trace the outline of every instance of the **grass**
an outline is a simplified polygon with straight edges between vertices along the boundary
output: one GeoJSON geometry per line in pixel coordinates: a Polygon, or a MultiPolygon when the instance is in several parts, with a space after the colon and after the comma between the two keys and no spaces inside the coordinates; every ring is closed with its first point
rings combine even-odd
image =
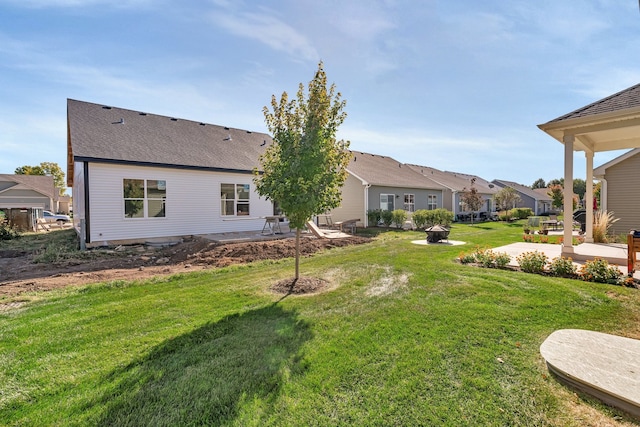
{"type": "Polygon", "coordinates": [[[37,295],[37,300],[16,310],[0,312],[0,425],[235,425],[239,426],[358,425],[559,425],[583,425],[596,414],[609,422],[625,421],[624,415],[592,401],[577,403],[575,397],[548,375],[538,350],[543,339],[558,328],[580,328],[619,333],[637,333],[640,297],[637,290],[508,271],[470,267],[453,262],[462,248],[493,247],[521,240],[522,224],[489,223],[473,225],[454,225],[449,238],[469,242],[467,246],[419,246],[410,241],[424,238],[424,233],[393,231],[379,234],[372,244],[331,250],[302,260],[301,274],[322,277],[331,282],[331,290],[317,295],[284,298],[268,291],[269,284],[293,274],[293,260],[257,263],[140,282],[111,282],[37,295]]]}

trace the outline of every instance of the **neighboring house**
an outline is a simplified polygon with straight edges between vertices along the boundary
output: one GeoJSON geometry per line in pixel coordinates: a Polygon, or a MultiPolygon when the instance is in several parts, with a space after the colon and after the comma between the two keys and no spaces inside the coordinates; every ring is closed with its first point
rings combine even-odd
{"type": "Polygon", "coordinates": [[[37,208],[45,210],[56,210],[55,202],[56,190],[54,184],[53,176],[0,174],[0,208],[37,208]]]}
{"type": "Polygon", "coordinates": [[[475,179],[473,185],[485,201],[483,206],[479,212],[479,216],[486,218],[490,216],[494,209],[492,197],[497,191],[494,185],[483,179],[477,176],[457,172],[443,171],[430,167],[418,165],[407,165],[415,171],[445,187],[443,192],[444,198],[443,207],[453,212],[457,220],[468,214],[461,200],[462,194],[470,189],[472,185],[471,179],[475,179]]]}
{"type": "Polygon", "coordinates": [[[67,184],[73,188],[72,200],[75,226],[88,247],[107,244],[143,242],[149,239],[187,236],[227,232],[261,230],[266,217],[274,214],[274,204],[256,194],[252,172],[259,164],[259,157],[271,142],[270,135],[73,100],[67,100],[68,128],[68,151],[67,184]]]}
{"type": "Polygon", "coordinates": [[[348,176],[343,188],[341,206],[331,211],[333,221],[343,221],[351,219],[360,219],[360,225],[367,225],[367,211],[378,209],[393,211],[399,208],[411,212],[422,209],[436,209],[442,207],[444,187],[432,180],[416,172],[406,165],[390,157],[367,153],[352,151],[352,158],[347,168],[348,176]]]}
{"type": "Polygon", "coordinates": [[[491,182],[501,188],[509,187],[515,190],[520,197],[520,201],[516,203],[515,207],[522,208],[529,208],[533,211],[534,215],[539,215],[551,211],[552,203],[553,199],[547,194],[548,189],[539,189],[535,190],[530,187],[515,182],[495,179],[491,182]]]}
{"type": "Polygon", "coordinates": [[[56,212],[65,214],[69,214],[71,211],[71,196],[65,195],[56,195],[56,200],[53,202],[58,206],[55,210],[56,212]]]}
{"type": "Polygon", "coordinates": [[[640,182],[640,148],[636,148],[594,169],[594,178],[601,180],[601,210],[612,212],[618,220],[612,224],[610,230],[610,234],[625,234],[632,230],[640,230],[640,194],[638,190],[638,182],[640,182]]]}

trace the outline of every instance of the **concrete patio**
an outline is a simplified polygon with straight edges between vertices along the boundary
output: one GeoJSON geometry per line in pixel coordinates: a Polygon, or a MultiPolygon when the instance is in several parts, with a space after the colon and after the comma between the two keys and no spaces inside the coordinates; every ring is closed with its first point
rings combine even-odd
{"type": "MultiPolygon", "coordinates": [[[[627,267],[627,244],[607,244],[583,243],[573,247],[574,253],[571,257],[575,264],[582,265],[585,261],[599,258],[607,260],[609,264],[617,266],[626,276],[628,272],[627,267]]],[[[495,252],[504,252],[511,256],[511,261],[510,265],[514,266],[518,265],[516,258],[523,253],[536,251],[544,253],[550,260],[554,258],[562,256],[562,245],[558,244],[537,243],[523,242],[519,242],[491,249],[495,252]]],[[[640,280],[640,272],[636,270],[634,277],[640,280]]]]}

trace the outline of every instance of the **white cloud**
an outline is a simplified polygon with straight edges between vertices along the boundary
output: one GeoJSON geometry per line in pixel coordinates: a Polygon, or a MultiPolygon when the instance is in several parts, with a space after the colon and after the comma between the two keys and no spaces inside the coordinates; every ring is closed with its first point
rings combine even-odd
{"type": "Polygon", "coordinates": [[[306,36],[275,16],[268,9],[261,8],[259,13],[255,12],[246,12],[234,13],[229,9],[222,11],[218,10],[211,13],[211,20],[220,27],[225,29],[234,35],[260,42],[277,51],[285,52],[294,57],[300,57],[305,60],[317,61],[319,57],[318,53],[306,36]]]}

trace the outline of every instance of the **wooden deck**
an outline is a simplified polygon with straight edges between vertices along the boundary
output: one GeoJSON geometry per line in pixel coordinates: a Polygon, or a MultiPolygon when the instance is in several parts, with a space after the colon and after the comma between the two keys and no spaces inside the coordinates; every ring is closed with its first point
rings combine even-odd
{"type": "Polygon", "coordinates": [[[540,351],[547,364],[548,369],[559,379],[572,387],[597,398],[609,405],[617,407],[640,419],[640,340],[633,339],[591,331],[570,329],[554,331],[541,345],[540,351]]]}

